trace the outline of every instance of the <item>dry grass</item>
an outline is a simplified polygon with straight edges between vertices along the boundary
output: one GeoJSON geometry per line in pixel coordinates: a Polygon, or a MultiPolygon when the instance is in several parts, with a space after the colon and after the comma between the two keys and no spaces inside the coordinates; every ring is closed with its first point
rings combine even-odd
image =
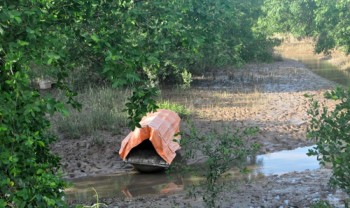
{"type": "Polygon", "coordinates": [[[109,131],[117,133],[119,129],[125,127],[127,122],[127,118],[126,113],[122,112],[127,96],[131,93],[127,90],[116,90],[111,88],[102,87],[98,88],[89,88],[78,95],[78,101],[83,104],[82,110],[78,111],[73,109],[70,110],[70,115],[66,117],[62,116],[57,116],[53,118],[53,125],[56,132],[66,138],[78,139],[82,136],[92,135],[96,135],[98,131],[109,131]]]}

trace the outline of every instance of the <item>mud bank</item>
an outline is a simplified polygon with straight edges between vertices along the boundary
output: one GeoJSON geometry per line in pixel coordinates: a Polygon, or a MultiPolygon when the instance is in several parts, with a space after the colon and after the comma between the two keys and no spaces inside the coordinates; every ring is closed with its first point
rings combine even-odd
{"type": "MultiPolygon", "coordinates": [[[[262,145],[259,153],[272,152],[285,149],[292,149],[303,146],[307,146],[312,143],[305,136],[307,117],[306,111],[309,106],[307,99],[304,94],[315,94],[316,98],[322,100],[324,91],[332,88],[334,84],[312,73],[300,63],[293,61],[284,61],[268,64],[250,64],[239,70],[234,69],[218,73],[215,79],[207,76],[196,81],[192,89],[186,92],[167,89],[163,90],[163,99],[168,99],[173,102],[177,102],[189,107],[192,113],[190,119],[201,132],[206,132],[211,130],[220,131],[223,127],[238,128],[252,126],[260,127],[260,132],[252,139],[262,145]]],[[[104,143],[95,143],[92,138],[87,137],[78,139],[62,139],[53,145],[52,151],[60,156],[65,177],[72,178],[102,174],[127,172],[131,167],[124,164],[118,154],[122,139],[129,133],[128,128],[120,129],[120,134],[114,135],[110,132],[104,132],[101,136],[104,143]]],[[[182,122],[181,130],[186,131],[186,123],[182,122]]]]}
{"type": "MultiPolygon", "coordinates": [[[[309,106],[308,100],[303,94],[314,94],[316,98],[330,107],[335,103],[327,102],[323,99],[323,93],[335,86],[333,83],[312,73],[302,64],[295,61],[282,61],[268,64],[250,64],[241,69],[229,69],[212,74],[205,74],[196,78],[192,89],[186,92],[176,90],[164,89],[162,95],[164,99],[180,103],[190,108],[192,112],[190,119],[204,133],[211,130],[221,131],[223,127],[238,128],[253,126],[259,126],[260,132],[251,139],[261,144],[260,154],[306,146],[313,144],[305,136],[307,126],[308,116],[306,112],[309,106]]],[[[227,186],[227,190],[220,196],[221,207],[308,207],[316,200],[328,200],[337,207],[341,207],[341,201],[347,197],[344,193],[329,187],[327,182],[331,174],[330,169],[322,169],[312,171],[294,172],[278,176],[263,177],[258,181],[236,183],[227,186]]],[[[83,138],[76,140],[61,139],[52,147],[53,151],[61,156],[64,176],[68,178],[119,173],[126,173],[132,169],[119,158],[118,152],[122,139],[128,134],[129,130],[125,128],[120,130],[121,134],[113,135],[109,132],[103,132],[103,144],[95,144],[91,138],[83,138]]],[[[203,202],[199,194],[197,199],[187,197],[185,192],[175,194],[123,199],[110,197],[100,199],[110,207],[204,207],[203,202]]],[[[186,131],[187,126],[184,122],[181,130],[186,131]]],[[[88,204],[93,202],[75,202],[71,204],[80,203],[88,204]]]]}

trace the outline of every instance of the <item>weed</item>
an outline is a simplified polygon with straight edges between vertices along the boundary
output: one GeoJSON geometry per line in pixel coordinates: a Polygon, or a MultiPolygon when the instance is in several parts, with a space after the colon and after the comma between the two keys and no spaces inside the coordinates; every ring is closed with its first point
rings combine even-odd
{"type": "Polygon", "coordinates": [[[168,100],[164,101],[162,101],[158,103],[159,108],[162,109],[166,109],[171,110],[179,114],[180,117],[183,118],[188,117],[190,114],[190,110],[183,105],[177,103],[171,102],[168,100]]]}
{"type": "Polygon", "coordinates": [[[99,202],[99,197],[97,191],[93,188],[91,189],[93,189],[95,193],[94,197],[96,197],[96,203],[90,206],[78,205],[77,204],[76,208],[97,208],[104,207],[108,207],[106,204],[102,203],[99,202]]]}
{"type": "Polygon", "coordinates": [[[334,206],[333,206],[327,201],[319,200],[321,201],[318,201],[312,204],[311,208],[334,208],[334,206]]]}
{"type": "Polygon", "coordinates": [[[99,146],[103,146],[104,142],[105,143],[103,139],[103,135],[99,134],[98,132],[94,132],[92,136],[92,143],[95,145],[99,146]]]}

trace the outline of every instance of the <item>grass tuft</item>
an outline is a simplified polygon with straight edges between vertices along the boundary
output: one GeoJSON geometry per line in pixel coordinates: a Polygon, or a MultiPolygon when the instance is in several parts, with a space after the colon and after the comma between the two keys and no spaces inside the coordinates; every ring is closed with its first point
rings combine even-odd
{"type": "Polygon", "coordinates": [[[160,102],[159,101],[158,105],[160,109],[166,109],[171,110],[177,113],[178,113],[181,118],[185,118],[189,116],[190,114],[190,110],[183,105],[177,103],[171,102],[168,100],[164,100],[160,102]]]}

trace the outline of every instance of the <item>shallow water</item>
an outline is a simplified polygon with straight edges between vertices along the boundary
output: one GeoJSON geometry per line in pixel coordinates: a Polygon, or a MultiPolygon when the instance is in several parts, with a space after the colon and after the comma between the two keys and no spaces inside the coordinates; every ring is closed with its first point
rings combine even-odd
{"type": "Polygon", "coordinates": [[[320,167],[319,163],[317,161],[316,157],[312,156],[312,157],[307,156],[308,149],[310,149],[315,146],[309,146],[307,147],[303,147],[292,150],[285,150],[268,154],[257,156],[257,160],[260,164],[256,167],[255,172],[259,172],[265,175],[283,174],[286,173],[296,171],[312,170],[316,169],[320,167]]]}
{"type": "MultiPolygon", "coordinates": [[[[183,177],[174,175],[167,175],[166,173],[144,174],[133,172],[129,174],[111,175],[92,177],[87,177],[71,180],[73,186],[65,190],[66,194],[67,200],[86,201],[93,200],[95,193],[92,188],[96,190],[100,197],[129,198],[139,196],[169,194],[184,190],[185,187],[204,179],[197,176],[187,176],[183,177]]],[[[249,180],[270,175],[281,174],[289,172],[298,171],[313,170],[320,167],[315,157],[309,157],[305,154],[313,146],[287,150],[258,156],[251,162],[252,164],[248,168],[252,171],[244,176],[244,178],[249,180]]],[[[231,180],[238,177],[242,177],[237,170],[233,169],[229,171],[230,175],[228,179],[231,180]]]]}
{"type": "Polygon", "coordinates": [[[341,70],[337,67],[329,63],[325,60],[320,60],[315,58],[313,54],[293,53],[292,54],[289,50],[288,55],[282,55],[284,58],[293,59],[303,63],[304,65],[312,71],[320,76],[332,81],[340,85],[346,86],[350,86],[350,69],[346,70],[341,70]]]}
{"type": "Polygon", "coordinates": [[[309,59],[308,59],[299,60],[302,62],[310,69],[315,73],[321,76],[338,84],[345,86],[350,86],[350,71],[348,70],[339,70],[337,67],[326,62],[321,60],[309,59]]]}

